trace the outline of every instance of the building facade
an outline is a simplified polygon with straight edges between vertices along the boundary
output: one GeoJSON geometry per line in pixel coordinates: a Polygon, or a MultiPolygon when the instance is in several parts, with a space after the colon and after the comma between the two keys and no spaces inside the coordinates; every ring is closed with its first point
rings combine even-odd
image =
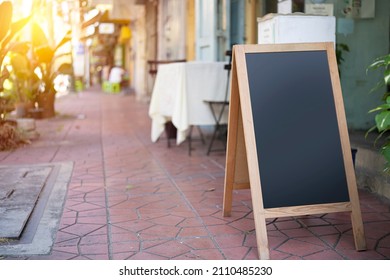
{"type": "Polygon", "coordinates": [[[123,51],[124,65],[130,76],[130,83],[139,100],[149,100],[153,86],[153,77],[150,73],[148,61],[173,60],[183,59],[188,60],[222,61],[226,59],[225,52],[235,44],[257,44],[257,19],[271,13],[299,12],[326,13],[336,18],[336,42],[338,46],[347,46],[347,50],[341,50],[342,60],[340,65],[342,86],[349,129],[355,130],[365,130],[373,125],[373,117],[367,112],[381,102],[380,98],[385,88],[369,95],[370,91],[381,77],[381,73],[372,72],[366,73],[366,69],[375,58],[389,53],[390,17],[390,0],[287,0],[283,1],[271,0],[90,0],[89,5],[106,5],[111,19],[128,20],[128,26],[131,30],[132,37],[126,44],[123,51]]]}

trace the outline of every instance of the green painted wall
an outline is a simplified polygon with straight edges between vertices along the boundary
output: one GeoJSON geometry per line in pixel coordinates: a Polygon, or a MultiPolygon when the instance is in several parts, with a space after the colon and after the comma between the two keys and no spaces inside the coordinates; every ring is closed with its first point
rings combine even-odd
{"type": "MultiPolygon", "coordinates": [[[[368,19],[357,19],[347,18],[343,12],[349,0],[325,0],[324,3],[334,3],[334,15],[336,18],[336,43],[342,43],[348,45],[350,52],[343,53],[344,61],[341,66],[341,82],[348,125],[349,130],[366,130],[374,125],[374,114],[369,114],[368,111],[380,104],[384,89],[375,92],[370,94],[370,91],[376,84],[383,74],[379,71],[371,71],[366,74],[366,69],[372,62],[375,58],[389,53],[390,49],[389,41],[390,33],[390,0],[375,0],[375,17],[368,19]]],[[[304,0],[308,3],[314,3],[310,0],[304,0]]]]}
{"type": "Polygon", "coordinates": [[[373,125],[374,114],[369,114],[368,111],[380,103],[384,90],[369,94],[370,91],[381,77],[382,73],[378,71],[371,71],[366,74],[366,68],[375,58],[389,53],[390,21],[390,0],[375,0],[375,18],[369,19],[347,19],[342,13],[346,0],[329,0],[325,3],[334,3],[337,29],[336,38],[337,43],[343,43],[349,45],[350,51],[344,55],[345,60],[341,67],[341,82],[343,93],[348,126],[352,130],[365,130],[373,125]]]}

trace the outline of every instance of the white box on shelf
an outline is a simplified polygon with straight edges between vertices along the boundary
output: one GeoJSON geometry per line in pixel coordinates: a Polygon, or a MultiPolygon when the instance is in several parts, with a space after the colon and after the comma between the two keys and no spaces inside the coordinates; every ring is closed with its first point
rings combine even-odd
{"type": "Polygon", "coordinates": [[[324,42],[333,42],[335,45],[336,35],[336,21],[334,16],[326,16],[310,15],[299,13],[295,13],[291,14],[269,14],[261,18],[257,18],[258,24],[258,44],[269,44],[292,43],[301,43],[324,42]]]}

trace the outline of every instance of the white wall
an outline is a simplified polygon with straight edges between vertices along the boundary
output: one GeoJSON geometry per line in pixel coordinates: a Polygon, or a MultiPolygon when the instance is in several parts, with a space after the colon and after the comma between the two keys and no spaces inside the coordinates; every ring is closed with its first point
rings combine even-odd
{"type": "Polygon", "coordinates": [[[186,39],[186,1],[180,0],[160,0],[158,10],[158,60],[167,60],[186,59],[186,51],[185,47],[186,39]]]}
{"type": "Polygon", "coordinates": [[[136,94],[137,100],[143,101],[148,99],[146,83],[146,45],[145,47],[146,42],[145,11],[145,7],[140,5],[141,6],[137,6],[138,10],[137,18],[134,21],[132,25],[133,29],[132,34],[132,56],[131,60],[134,65],[133,77],[131,79],[133,82],[133,86],[136,94]]]}

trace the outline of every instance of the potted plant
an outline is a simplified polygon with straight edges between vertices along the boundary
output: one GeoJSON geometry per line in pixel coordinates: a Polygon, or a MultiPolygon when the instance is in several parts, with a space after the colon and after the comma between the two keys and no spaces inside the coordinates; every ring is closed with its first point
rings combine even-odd
{"type": "Polygon", "coordinates": [[[6,114],[12,110],[13,110],[13,95],[5,91],[4,86],[4,82],[10,77],[10,73],[3,63],[6,56],[12,51],[16,51],[25,43],[21,43],[14,41],[15,35],[27,24],[31,17],[27,17],[15,22],[12,22],[13,8],[11,1],[5,1],[0,4],[0,151],[15,148],[22,142],[16,126],[16,122],[5,118],[6,114]]]}
{"type": "Polygon", "coordinates": [[[367,131],[366,136],[371,132],[376,130],[379,134],[375,140],[375,145],[381,137],[384,142],[383,142],[380,148],[380,152],[384,157],[386,161],[384,172],[389,173],[390,171],[390,138],[388,134],[390,130],[390,92],[389,88],[390,84],[390,53],[374,60],[372,64],[366,70],[383,70],[383,77],[379,80],[377,84],[371,91],[372,92],[384,87],[386,89],[381,99],[383,103],[368,112],[372,113],[375,112],[375,125],[367,131]]]}
{"type": "Polygon", "coordinates": [[[9,78],[11,74],[8,69],[4,65],[4,60],[7,55],[11,52],[18,52],[26,48],[26,43],[18,42],[14,40],[15,35],[27,24],[30,19],[30,16],[15,22],[12,22],[13,7],[11,1],[5,1],[0,4],[0,101],[1,99],[0,108],[1,106],[0,114],[2,122],[4,121],[6,113],[10,112],[10,104],[12,101],[11,95],[4,91],[4,82],[9,78]]]}
{"type": "Polygon", "coordinates": [[[10,71],[10,75],[9,79],[12,84],[12,90],[15,97],[15,101],[16,117],[24,117],[28,114],[29,109],[33,107],[34,93],[36,86],[34,88],[34,77],[36,76],[32,71],[31,66],[29,60],[27,56],[27,49],[25,53],[21,52],[11,53],[10,56],[10,63],[12,67],[12,71],[10,71]]]}
{"type": "Polygon", "coordinates": [[[54,81],[59,74],[72,75],[73,71],[72,65],[69,63],[58,64],[58,59],[64,56],[70,56],[71,52],[59,53],[59,48],[70,41],[70,31],[66,33],[62,40],[57,45],[51,46],[45,34],[41,28],[37,23],[33,23],[32,28],[33,42],[32,40],[33,58],[33,68],[35,73],[39,73],[38,76],[40,82],[36,100],[40,108],[43,108],[42,115],[43,118],[55,117],[55,96],[57,91],[54,86],[54,81]]]}

